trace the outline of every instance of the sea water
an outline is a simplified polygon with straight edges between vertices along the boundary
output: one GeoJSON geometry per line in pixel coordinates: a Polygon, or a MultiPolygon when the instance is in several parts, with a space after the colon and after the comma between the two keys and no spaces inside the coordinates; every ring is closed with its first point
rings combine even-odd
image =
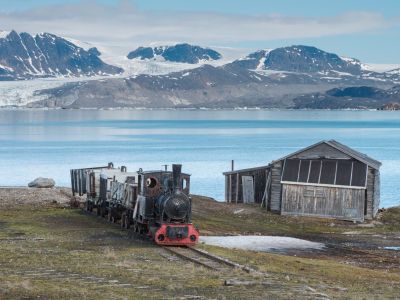
{"type": "Polygon", "coordinates": [[[69,169],[103,165],[113,161],[115,166],[126,165],[129,171],[157,169],[161,169],[163,164],[182,163],[184,172],[192,174],[191,187],[192,193],[210,196],[222,201],[224,197],[224,179],[222,172],[230,170],[231,160],[235,160],[235,168],[245,168],[265,165],[274,160],[324,139],[334,139],[367,154],[383,163],[381,170],[381,207],[400,205],[400,112],[384,111],[307,111],[241,110],[50,110],[16,110],[0,110],[0,186],[9,185],[25,185],[38,176],[54,178],[58,186],[70,186],[69,169]]]}

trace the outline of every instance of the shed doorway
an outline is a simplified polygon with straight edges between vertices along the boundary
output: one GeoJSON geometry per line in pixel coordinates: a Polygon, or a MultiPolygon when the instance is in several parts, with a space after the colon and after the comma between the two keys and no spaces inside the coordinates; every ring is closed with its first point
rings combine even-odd
{"type": "Polygon", "coordinates": [[[243,197],[243,203],[254,203],[254,181],[253,176],[242,176],[243,197]]]}

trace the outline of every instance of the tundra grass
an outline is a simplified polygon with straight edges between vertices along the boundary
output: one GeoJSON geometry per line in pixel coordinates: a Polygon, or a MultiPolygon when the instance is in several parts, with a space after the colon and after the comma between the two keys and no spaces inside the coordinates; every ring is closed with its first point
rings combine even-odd
{"type": "MultiPolygon", "coordinates": [[[[248,287],[238,286],[230,287],[224,286],[224,280],[231,278],[241,278],[241,280],[262,280],[259,276],[233,270],[218,272],[206,269],[176,258],[166,251],[150,242],[137,240],[127,231],[123,231],[116,225],[109,224],[93,215],[86,215],[82,210],[61,208],[56,206],[50,206],[39,208],[21,206],[14,210],[0,211],[1,226],[0,233],[0,299],[38,298],[43,299],[172,299],[180,298],[186,299],[243,299],[250,294],[256,299],[263,299],[268,295],[279,294],[279,291],[269,291],[262,285],[248,287]]],[[[285,295],[290,295],[289,289],[285,295]]]]}
{"type": "MultiPolygon", "coordinates": [[[[82,210],[65,208],[55,205],[32,207],[24,205],[0,211],[0,299],[152,299],[290,299],[314,298],[326,296],[330,298],[362,298],[369,299],[396,298],[400,291],[400,274],[387,270],[371,270],[329,260],[292,257],[283,255],[224,249],[203,245],[198,245],[211,252],[257,269],[261,273],[249,274],[236,270],[228,270],[224,272],[215,272],[178,259],[166,251],[150,242],[138,240],[128,232],[93,215],[87,215],[82,210]],[[250,285],[225,286],[224,281],[230,279],[255,283],[250,285]]],[[[195,212],[195,222],[201,229],[225,233],[249,231],[259,232],[261,227],[265,225],[265,232],[282,234],[290,232],[295,225],[291,223],[287,224],[277,220],[273,222],[263,220],[263,215],[253,217],[251,222],[237,222],[238,216],[219,212],[207,218],[195,212]]],[[[332,228],[327,224],[314,231],[332,228]]]]}
{"type": "Polygon", "coordinates": [[[330,219],[306,217],[286,216],[277,215],[257,205],[230,204],[218,203],[206,197],[197,196],[193,196],[193,205],[196,211],[193,215],[194,223],[201,224],[201,229],[207,234],[252,234],[275,235],[305,236],[310,235],[333,234],[340,234],[345,232],[352,231],[362,234],[400,233],[400,207],[389,208],[379,215],[378,221],[366,222],[367,225],[345,221],[330,219]]]}
{"type": "Polygon", "coordinates": [[[284,255],[249,251],[227,249],[205,245],[200,245],[201,248],[239,263],[255,267],[258,271],[266,273],[281,280],[297,284],[305,284],[313,287],[319,291],[325,293],[330,297],[344,299],[397,299],[400,292],[400,273],[387,270],[372,270],[330,260],[302,258],[284,255]]]}

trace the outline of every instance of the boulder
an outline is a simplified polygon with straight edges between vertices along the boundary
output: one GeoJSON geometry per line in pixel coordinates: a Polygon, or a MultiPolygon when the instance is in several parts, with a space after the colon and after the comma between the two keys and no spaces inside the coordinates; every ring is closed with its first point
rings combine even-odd
{"type": "Polygon", "coordinates": [[[38,178],[37,178],[28,184],[28,187],[39,188],[51,188],[55,186],[55,182],[53,179],[49,178],[44,178],[40,177],[38,178]]]}

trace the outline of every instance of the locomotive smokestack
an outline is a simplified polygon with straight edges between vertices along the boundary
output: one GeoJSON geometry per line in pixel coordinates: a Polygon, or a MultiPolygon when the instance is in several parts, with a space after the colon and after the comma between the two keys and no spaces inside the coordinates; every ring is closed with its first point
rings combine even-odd
{"type": "Polygon", "coordinates": [[[173,177],[173,189],[175,190],[179,190],[181,189],[180,182],[181,173],[182,165],[178,164],[174,164],[172,165],[173,177]]]}

